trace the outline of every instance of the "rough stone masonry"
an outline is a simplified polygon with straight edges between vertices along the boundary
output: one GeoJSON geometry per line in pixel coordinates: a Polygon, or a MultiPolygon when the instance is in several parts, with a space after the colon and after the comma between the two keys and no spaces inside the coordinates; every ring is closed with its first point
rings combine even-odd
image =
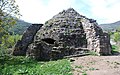
{"type": "Polygon", "coordinates": [[[89,51],[93,51],[100,55],[107,55],[111,54],[111,47],[109,35],[106,33],[104,33],[100,27],[98,27],[96,20],[90,19],[77,13],[73,8],[68,8],[70,9],[64,10],[56,15],[51,19],[45,22],[45,24],[41,25],[43,24],[32,25],[27,29],[22,38],[20,41],[18,41],[14,48],[13,55],[25,55],[29,57],[31,57],[38,60],[47,60],[63,58],[65,56],[76,55],[83,54],[89,51]]]}

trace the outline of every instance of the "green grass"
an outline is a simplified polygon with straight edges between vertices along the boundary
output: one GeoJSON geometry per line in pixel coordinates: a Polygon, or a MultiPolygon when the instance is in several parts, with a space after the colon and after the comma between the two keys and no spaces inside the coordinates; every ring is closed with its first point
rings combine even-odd
{"type": "Polygon", "coordinates": [[[93,71],[94,70],[100,70],[95,68],[91,67],[93,68],[89,68],[89,70],[93,71]]]}
{"type": "Polygon", "coordinates": [[[118,46],[114,45],[112,45],[112,53],[114,54],[115,53],[119,53],[120,51],[118,46]]]}
{"type": "Polygon", "coordinates": [[[85,71],[81,74],[83,75],[87,75],[86,71],[85,71]]]}
{"type": "Polygon", "coordinates": [[[72,75],[71,70],[72,69],[70,65],[70,62],[66,59],[59,60],[55,61],[44,62],[40,62],[33,60],[23,57],[12,57],[14,56],[8,57],[8,56],[6,57],[1,57],[0,60],[0,75],[72,75]]]}
{"type": "Polygon", "coordinates": [[[85,67],[81,65],[79,66],[75,66],[75,68],[80,68],[81,69],[85,67]]]}
{"type": "Polygon", "coordinates": [[[93,56],[98,56],[98,54],[94,51],[90,51],[89,54],[93,56]]]}

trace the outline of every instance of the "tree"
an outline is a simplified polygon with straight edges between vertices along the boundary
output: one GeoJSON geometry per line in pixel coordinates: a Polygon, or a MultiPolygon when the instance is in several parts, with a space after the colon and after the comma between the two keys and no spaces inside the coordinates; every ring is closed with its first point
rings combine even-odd
{"type": "Polygon", "coordinates": [[[18,5],[17,6],[15,0],[0,0],[0,38],[5,37],[6,37],[6,35],[10,34],[8,33],[8,29],[12,27],[12,26],[16,24],[16,20],[21,16],[19,12],[18,5]]]}
{"type": "Polygon", "coordinates": [[[17,19],[21,16],[19,12],[18,5],[17,6],[15,0],[0,0],[0,54],[5,51],[8,43],[9,43],[9,39],[8,39],[10,36],[8,31],[10,27],[11,28],[14,24],[15,26],[17,19]]]}
{"type": "Polygon", "coordinates": [[[119,32],[115,32],[114,35],[114,41],[116,42],[120,41],[120,33],[119,32]]]}

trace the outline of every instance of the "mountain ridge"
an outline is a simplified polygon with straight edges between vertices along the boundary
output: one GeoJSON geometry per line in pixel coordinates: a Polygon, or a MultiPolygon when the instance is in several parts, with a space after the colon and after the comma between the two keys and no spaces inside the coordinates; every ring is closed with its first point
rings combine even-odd
{"type": "Polygon", "coordinates": [[[99,26],[105,31],[109,31],[118,30],[116,29],[120,28],[120,20],[112,23],[100,24],[99,26]]]}

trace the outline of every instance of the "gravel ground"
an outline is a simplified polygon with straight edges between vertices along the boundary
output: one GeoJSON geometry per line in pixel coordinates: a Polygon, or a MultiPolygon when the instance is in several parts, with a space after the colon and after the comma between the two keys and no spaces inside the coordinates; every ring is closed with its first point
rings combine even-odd
{"type": "Polygon", "coordinates": [[[120,75],[120,56],[85,56],[81,57],[76,57],[72,58],[72,59],[76,60],[72,62],[73,71],[72,71],[74,75],[120,75]]]}

